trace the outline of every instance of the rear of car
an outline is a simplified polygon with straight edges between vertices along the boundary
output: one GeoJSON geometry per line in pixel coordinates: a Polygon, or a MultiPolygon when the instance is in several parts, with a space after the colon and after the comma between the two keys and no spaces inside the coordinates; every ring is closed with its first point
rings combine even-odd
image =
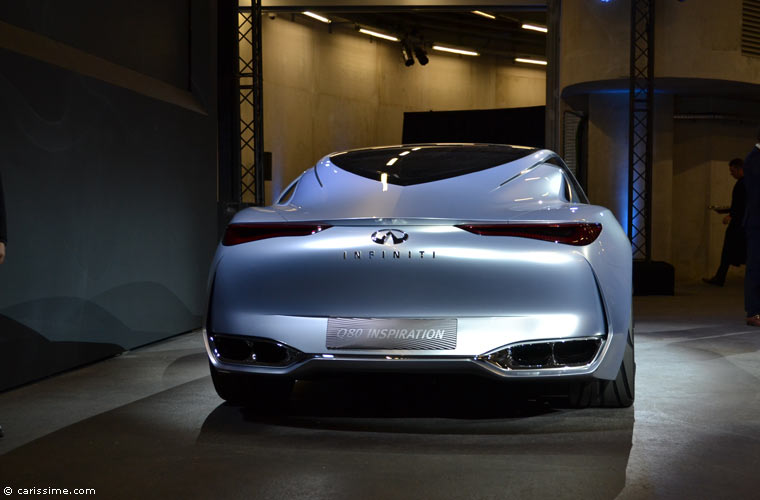
{"type": "Polygon", "coordinates": [[[499,380],[568,380],[575,404],[631,405],[633,398],[633,349],[630,312],[630,245],[609,211],[590,205],[561,161],[550,152],[504,146],[414,145],[333,154],[302,175],[274,207],[245,209],[230,222],[213,264],[205,336],[215,385],[222,398],[239,403],[265,402],[286,394],[296,379],[335,373],[472,373],[499,380]]]}

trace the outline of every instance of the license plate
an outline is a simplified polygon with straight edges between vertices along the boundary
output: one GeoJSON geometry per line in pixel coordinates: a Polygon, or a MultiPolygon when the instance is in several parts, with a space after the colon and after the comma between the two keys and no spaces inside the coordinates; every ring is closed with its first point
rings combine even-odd
{"type": "Polygon", "coordinates": [[[450,350],[456,348],[457,332],[457,319],[373,319],[351,318],[328,318],[326,345],[328,349],[402,350],[450,350]]]}

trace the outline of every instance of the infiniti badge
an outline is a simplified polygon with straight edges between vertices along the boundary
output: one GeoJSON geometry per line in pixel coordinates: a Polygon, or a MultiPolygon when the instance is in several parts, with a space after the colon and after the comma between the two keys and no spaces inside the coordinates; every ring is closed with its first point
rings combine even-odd
{"type": "Polygon", "coordinates": [[[408,239],[408,234],[398,229],[382,229],[374,232],[371,236],[372,241],[379,244],[400,244],[408,239]]]}

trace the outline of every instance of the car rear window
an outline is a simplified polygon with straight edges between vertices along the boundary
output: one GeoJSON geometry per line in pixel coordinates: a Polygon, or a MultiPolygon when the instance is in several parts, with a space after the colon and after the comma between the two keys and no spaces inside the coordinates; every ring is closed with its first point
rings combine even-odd
{"type": "Polygon", "coordinates": [[[379,181],[385,177],[389,184],[405,186],[441,180],[487,169],[519,159],[534,153],[538,149],[515,146],[483,144],[485,145],[419,145],[399,146],[357,150],[334,154],[330,158],[332,163],[342,169],[363,177],[379,181]]]}

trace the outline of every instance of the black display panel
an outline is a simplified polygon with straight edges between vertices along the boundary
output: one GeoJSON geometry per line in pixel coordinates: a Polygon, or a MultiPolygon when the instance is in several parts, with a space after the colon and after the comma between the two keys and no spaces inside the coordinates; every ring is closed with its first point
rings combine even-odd
{"type": "Polygon", "coordinates": [[[521,145],[539,148],[545,147],[545,106],[499,109],[450,111],[406,112],[404,116],[402,141],[406,144],[440,142],[464,142],[521,145]]]}

